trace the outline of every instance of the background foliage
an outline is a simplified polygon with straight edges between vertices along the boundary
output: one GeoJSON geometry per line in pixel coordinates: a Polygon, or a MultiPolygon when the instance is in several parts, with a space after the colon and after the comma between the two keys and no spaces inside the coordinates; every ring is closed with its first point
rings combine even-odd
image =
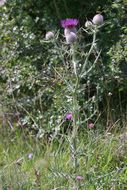
{"type": "MultiPolygon", "coordinates": [[[[88,2],[73,0],[73,4],[71,0],[56,0],[50,1],[44,0],[33,1],[11,0],[6,3],[6,6],[1,7],[0,20],[0,59],[1,63],[0,67],[1,99],[2,99],[1,104],[7,108],[9,113],[13,113],[14,119],[19,125],[24,127],[26,126],[39,131],[43,129],[50,130],[59,124],[69,110],[67,102],[69,100],[66,94],[65,86],[58,76],[54,71],[54,67],[61,72],[65,68],[61,63],[61,58],[58,50],[59,44],[47,43],[43,43],[44,38],[46,31],[52,30],[56,32],[60,29],[60,33],[64,33],[60,27],[60,20],[66,18],[78,18],[80,21],[79,28],[84,26],[86,19],[92,19],[95,14],[99,12],[103,14],[105,23],[97,37],[99,38],[98,47],[102,50],[101,59],[97,70],[89,75],[82,81],[81,85],[84,85],[84,94],[81,95],[80,100],[81,107],[83,106],[83,102],[88,101],[88,107],[87,110],[93,106],[91,101],[89,99],[94,96],[96,97],[96,108],[103,118],[106,118],[107,125],[119,119],[123,112],[126,113],[127,78],[126,80],[127,72],[127,45],[127,29],[126,25],[127,17],[127,2],[120,0],[108,0],[104,1],[98,0],[88,2]],[[64,93],[66,98],[62,97],[64,93]],[[117,116],[118,111],[120,113],[118,117],[117,116]]],[[[84,34],[80,42],[82,48],[84,43],[91,43],[91,37],[84,34]]],[[[90,118],[95,121],[97,119],[95,115],[95,118],[90,118]]],[[[61,40],[63,39],[61,34],[61,40]]]]}

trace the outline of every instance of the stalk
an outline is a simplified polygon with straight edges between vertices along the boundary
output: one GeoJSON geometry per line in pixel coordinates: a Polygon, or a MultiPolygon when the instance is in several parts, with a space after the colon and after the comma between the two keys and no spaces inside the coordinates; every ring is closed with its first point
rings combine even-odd
{"type": "Polygon", "coordinates": [[[76,149],[77,151],[77,135],[78,129],[79,125],[78,127],[79,113],[79,109],[77,95],[77,90],[79,85],[79,81],[77,77],[77,83],[76,81],[75,89],[73,93],[73,129],[71,139],[72,147],[72,151],[73,165],[75,173],[77,172],[78,165],[77,158],[76,149]]]}
{"type": "MultiPolygon", "coordinates": [[[[73,167],[74,175],[77,176],[78,172],[78,166],[77,149],[77,136],[79,124],[79,109],[78,100],[78,96],[79,80],[80,82],[77,70],[77,61],[76,59],[74,46],[73,45],[71,50],[72,54],[72,59],[73,69],[72,73],[73,71],[73,76],[75,80],[75,84],[72,92],[72,107],[73,123],[73,129],[72,134],[70,138],[70,147],[71,163],[72,163],[71,166],[73,167]]],[[[78,189],[78,185],[76,179],[74,179],[73,184],[73,189],[76,190],[78,189]]]]}
{"type": "MultiPolygon", "coordinates": [[[[72,101],[73,110],[72,115],[73,113],[73,129],[72,134],[70,138],[70,152],[71,156],[72,164],[71,164],[73,168],[74,176],[77,176],[78,174],[78,166],[79,168],[77,153],[77,137],[79,124],[78,119],[79,121],[79,108],[78,104],[77,91],[79,84],[79,82],[78,77],[77,79],[74,91],[72,96],[73,100],[72,99],[73,103],[72,101]]],[[[73,181],[73,188],[74,190],[78,190],[79,188],[78,189],[78,184],[75,178],[73,181]]]]}
{"type": "MultiPolygon", "coordinates": [[[[84,74],[85,73],[87,73],[86,68],[86,66],[88,62],[90,56],[94,48],[95,48],[96,36],[97,31],[95,30],[93,34],[93,41],[91,45],[90,49],[86,57],[85,62],[82,68],[82,70],[80,74],[78,74],[78,69],[77,71],[78,66],[77,65],[78,61],[76,59],[75,50],[74,45],[72,45],[71,50],[72,55],[72,59],[73,71],[72,69],[74,80],[75,78],[75,83],[72,94],[72,106],[73,124],[73,129],[72,134],[70,138],[70,147],[71,159],[73,164],[73,168],[75,176],[77,176],[78,172],[78,166],[77,143],[77,137],[79,125],[79,111],[78,94],[78,90],[80,82],[80,80],[84,74]]],[[[75,190],[79,189],[78,184],[76,180],[76,178],[73,182],[73,187],[75,190]]],[[[91,71],[93,67],[89,69],[91,71]]]]}
{"type": "Polygon", "coordinates": [[[82,69],[80,76],[82,78],[84,76],[84,72],[85,74],[88,72],[84,70],[86,70],[86,66],[88,62],[90,56],[95,46],[96,38],[97,30],[96,28],[93,32],[93,39],[92,44],[89,51],[87,55],[84,63],[82,69]]]}

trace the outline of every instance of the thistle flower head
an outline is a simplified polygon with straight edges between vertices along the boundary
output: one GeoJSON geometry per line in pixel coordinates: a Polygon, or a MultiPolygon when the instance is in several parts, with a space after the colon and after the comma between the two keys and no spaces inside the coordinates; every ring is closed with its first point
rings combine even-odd
{"type": "Polygon", "coordinates": [[[77,176],[76,178],[78,181],[83,180],[83,177],[81,176],[77,176]]]}
{"type": "Polygon", "coordinates": [[[45,38],[46,40],[50,40],[50,39],[54,38],[54,33],[50,31],[46,33],[45,38]]]}
{"type": "Polygon", "coordinates": [[[4,5],[6,2],[6,0],[0,0],[0,7],[4,5]]]}
{"type": "Polygon", "coordinates": [[[66,120],[72,120],[73,117],[71,113],[68,113],[66,116],[66,120]]]}
{"type": "Polygon", "coordinates": [[[61,20],[61,26],[64,28],[69,28],[77,26],[77,24],[80,22],[76,19],[64,19],[66,20],[61,20]]]}
{"type": "Polygon", "coordinates": [[[92,22],[94,23],[92,24],[98,25],[102,25],[104,20],[102,15],[100,14],[96,14],[93,18],[92,22]]]}
{"type": "Polygon", "coordinates": [[[95,127],[94,123],[89,123],[88,126],[89,129],[93,129],[95,127]]]}

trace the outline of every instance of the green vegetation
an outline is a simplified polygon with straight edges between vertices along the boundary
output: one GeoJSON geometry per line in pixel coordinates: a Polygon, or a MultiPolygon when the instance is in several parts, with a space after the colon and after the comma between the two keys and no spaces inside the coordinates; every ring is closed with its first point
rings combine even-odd
{"type": "Polygon", "coordinates": [[[127,158],[126,160],[127,140],[126,128],[127,118],[127,28],[126,24],[127,14],[127,0],[97,0],[88,2],[73,0],[51,1],[41,0],[35,1],[7,0],[0,0],[0,111],[0,190],[49,190],[55,190],[59,189],[68,190],[99,190],[104,189],[119,190],[123,190],[127,189],[127,158]]]}
{"type": "Polygon", "coordinates": [[[35,138],[28,136],[22,135],[18,132],[12,132],[8,131],[8,134],[3,132],[0,137],[2,143],[0,145],[0,179],[1,189],[5,190],[6,189],[20,190],[32,189],[36,190],[37,189],[46,190],[61,189],[59,190],[66,189],[71,190],[73,186],[73,180],[75,180],[78,188],[85,190],[104,189],[108,189],[119,190],[127,188],[127,160],[126,156],[127,144],[127,135],[124,130],[124,135],[119,135],[108,133],[103,134],[98,131],[89,131],[84,131],[79,134],[78,141],[78,145],[77,152],[79,160],[78,175],[84,178],[80,180],[76,180],[76,177],[78,176],[73,175],[73,167],[69,156],[70,152],[67,137],[63,145],[63,141],[59,139],[59,143],[55,140],[51,144],[45,142],[41,140],[35,140],[35,138]],[[30,153],[32,153],[32,157],[28,158],[30,153]]]}

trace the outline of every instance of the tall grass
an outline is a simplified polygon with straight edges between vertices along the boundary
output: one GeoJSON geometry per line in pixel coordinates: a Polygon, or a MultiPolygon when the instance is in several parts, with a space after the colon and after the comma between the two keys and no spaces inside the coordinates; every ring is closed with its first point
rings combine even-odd
{"type": "Polygon", "coordinates": [[[114,190],[127,188],[127,160],[126,155],[127,145],[126,141],[127,137],[126,133],[123,135],[119,135],[108,133],[108,134],[97,131],[91,130],[84,130],[78,135],[77,142],[78,172],[75,176],[74,171],[73,165],[71,168],[70,151],[69,143],[67,138],[59,139],[59,144],[57,140],[55,140],[52,142],[48,143],[43,140],[37,140],[32,137],[25,136],[20,134],[20,132],[5,132],[1,128],[0,143],[0,189],[5,190],[9,189],[10,190],[27,190],[32,189],[51,190],[55,189],[72,190],[73,188],[73,180],[77,186],[76,185],[75,189],[89,190],[100,189],[110,189],[114,190]],[[82,178],[78,178],[76,175],[80,176],[82,178]],[[29,157],[30,152],[32,156],[29,157]]]}

